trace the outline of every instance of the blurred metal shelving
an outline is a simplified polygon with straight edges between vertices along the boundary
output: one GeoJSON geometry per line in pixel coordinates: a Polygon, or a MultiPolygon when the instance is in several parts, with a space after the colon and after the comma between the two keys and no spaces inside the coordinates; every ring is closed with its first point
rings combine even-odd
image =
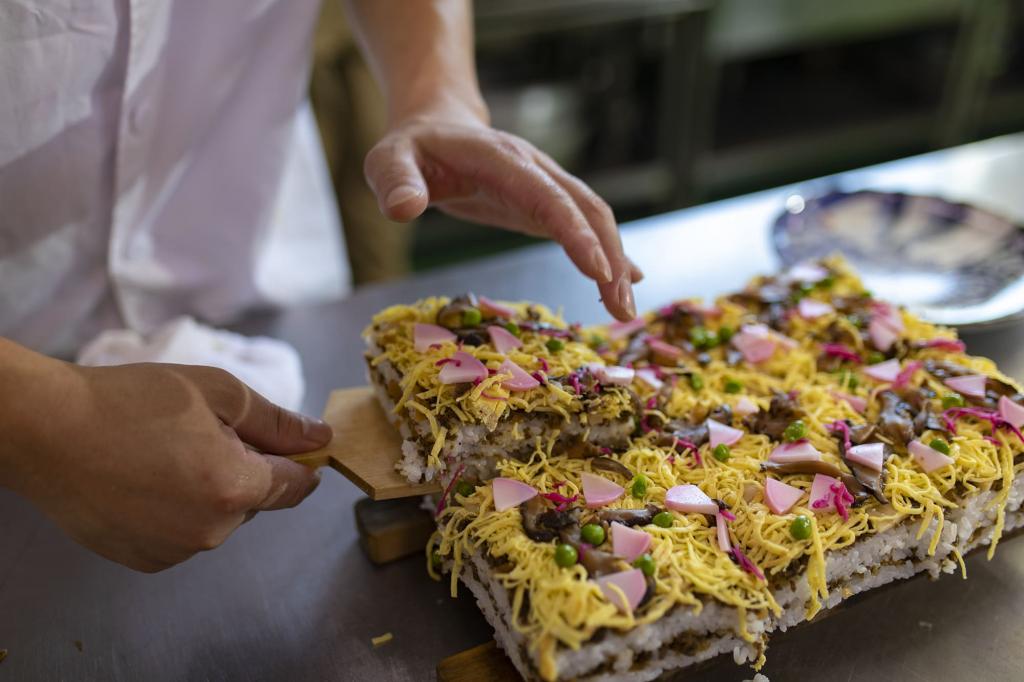
{"type": "Polygon", "coordinates": [[[696,149],[682,201],[690,203],[978,139],[994,116],[1002,124],[987,127],[999,133],[1024,126],[1023,89],[993,96],[990,85],[1006,60],[1012,6],[1024,7],[1022,0],[861,0],[855,3],[824,3],[817,0],[719,0],[709,22],[702,62],[696,149]],[[789,57],[796,69],[809,63],[848,60],[830,76],[874,76],[853,82],[860,98],[876,97],[869,104],[848,98],[832,83],[810,77],[756,96],[757,83],[742,83],[746,96],[728,96],[729,79],[757,73],[762,64],[784,65],[789,57]],[[794,125],[772,129],[772,113],[791,104],[794,125]],[[739,142],[722,138],[732,116],[731,126],[761,130],[739,142]],[[878,59],[873,72],[859,67],[874,57],[878,59]]]}
{"type": "MultiPolygon", "coordinates": [[[[1024,127],[1024,0],[859,0],[853,3],[815,0],[476,0],[477,56],[482,85],[496,124],[528,138],[584,179],[609,201],[620,218],[629,218],[922,152],[1024,127]]],[[[474,230],[433,215],[419,232],[417,265],[426,266],[519,245],[527,240],[520,236],[474,230]],[[440,249],[458,234],[460,250],[440,249]]]]}

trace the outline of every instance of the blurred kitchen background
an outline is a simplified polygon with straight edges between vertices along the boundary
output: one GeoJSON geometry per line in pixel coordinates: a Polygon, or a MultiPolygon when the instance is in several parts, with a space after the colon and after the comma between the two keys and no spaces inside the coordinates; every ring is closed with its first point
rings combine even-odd
{"type": "MultiPolygon", "coordinates": [[[[703,202],[1024,129],[1024,0],[476,0],[477,56],[481,83],[495,125],[528,139],[593,186],[611,204],[620,222],[703,202]]],[[[352,42],[335,3],[328,2],[320,26],[312,91],[338,193],[357,283],[375,281],[528,244],[529,238],[466,224],[433,211],[408,228],[381,220],[361,174],[362,157],[383,129],[384,105],[352,42]]]]}

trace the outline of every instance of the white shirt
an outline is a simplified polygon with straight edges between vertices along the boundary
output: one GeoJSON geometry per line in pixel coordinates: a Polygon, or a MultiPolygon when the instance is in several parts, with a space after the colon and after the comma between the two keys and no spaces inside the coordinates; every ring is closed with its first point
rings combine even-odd
{"type": "Polygon", "coordinates": [[[0,335],[50,353],[67,354],[103,328],[126,326],[143,332],[184,313],[222,324],[247,308],[340,296],[349,286],[339,224],[318,139],[306,99],[311,38],[319,0],[0,0],[0,335]]]}

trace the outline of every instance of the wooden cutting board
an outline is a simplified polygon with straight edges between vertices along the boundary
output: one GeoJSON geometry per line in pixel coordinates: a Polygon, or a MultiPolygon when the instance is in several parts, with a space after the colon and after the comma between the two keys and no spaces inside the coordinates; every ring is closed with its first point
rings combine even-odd
{"type": "Polygon", "coordinates": [[[401,439],[395,428],[388,420],[375,396],[373,389],[369,386],[337,390],[331,393],[322,417],[335,431],[330,443],[322,449],[289,457],[294,461],[314,467],[329,466],[344,475],[375,501],[423,495],[441,491],[436,482],[412,484],[396,471],[395,466],[402,458],[401,439]]]}

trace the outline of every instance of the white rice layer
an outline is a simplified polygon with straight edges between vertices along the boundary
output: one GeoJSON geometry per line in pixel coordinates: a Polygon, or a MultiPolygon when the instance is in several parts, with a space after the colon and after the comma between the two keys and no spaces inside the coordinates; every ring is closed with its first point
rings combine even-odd
{"type": "MultiPolygon", "coordinates": [[[[520,413],[500,422],[492,432],[480,424],[462,424],[446,438],[439,455],[440,461],[447,463],[443,470],[450,470],[464,464],[466,473],[485,479],[495,476],[495,460],[511,457],[528,457],[539,444],[545,444],[552,432],[552,420],[544,416],[520,413]]],[[[397,370],[386,360],[369,372],[369,379],[389,420],[403,438],[401,461],[396,465],[396,469],[411,482],[432,481],[443,471],[428,464],[429,448],[421,444],[434,442],[429,423],[424,420],[405,419],[394,411],[395,403],[386,390],[387,383],[400,379],[397,370]]],[[[576,442],[584,440],[599,446],[619,447],[626,443],[633,430],[632,417],[604,423],[591,416],[584,425],[576,414],[569,420],[558,423],[558,442],[576,442]]]]}

